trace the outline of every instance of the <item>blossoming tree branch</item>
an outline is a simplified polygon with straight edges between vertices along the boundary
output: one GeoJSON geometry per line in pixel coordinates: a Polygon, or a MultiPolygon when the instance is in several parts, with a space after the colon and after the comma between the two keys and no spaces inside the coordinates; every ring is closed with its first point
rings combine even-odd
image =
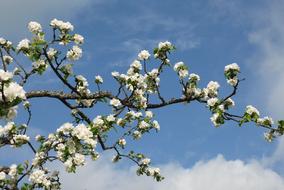
{"type": "Polygon", "coordinates": [[[176,49],[170,42],[160,42],[151,55],[146,49],[141,51],[125,73],[112,72],[111,75],[118,85],[117,90],[102,90],[103,77],[96,75],[91,83],[96,87],[97,91],[91,91],[87,80],[83,75],[79,75],[73,72],[72,63],[80,59],[83,52],[80,46],[84,43],[84,39],[82,35],[72,33],[74,26],[70,23],[55,19],[50,22],[52,34],[51,39],[47,40],[40,24],[36,22],[30,22],[27,27],[33,35],[32,39],[24,39],[15,46],[8,40],[0,37],[0,117],[4,125],[0,127],[0,148],[7,146],[18,148],[28,146],[34,154],[33,159],[23,163],[19,163],[8,166],[0,165],[0,189],[20,189],[24,190],[37,188],[50,189],[60,189],[61,185],[58,171],[50,171],[46,166],[49,162],[58,161],[62,162],[68,172],[76,172],[77,167],[85,165],[86,157],[90,157],[94,160],[98,159],[99,153],[109,149],[114,151],[113,163],[123,158],[133,161],[137,166],[137,174],[151,176],[158,181],[163,179],[159,169],[151,166],[151,160],[141,153],[133,151],[126,151],[127,142],[142,138],[145,133],[161,130],[159,124],[154,118],[153,110],[174,104],[198,102],[212,113],[211,120],[214,126],[218,127],[228,121],[234,121],[239,127],[250,121],[268,130],[263,136],[269,141],[284,134],[284,121],[280,120],[274,123],[271,117],[261,117],[260,113],[253,105],[248,105],[243,113],[236,114],[229,111],[235,104],[232,98],[237,92],[238,87],[241,81],[238,77],[241,68],[235,63],[225,66],[224,74],[229,86],[233,91],[225,97],[218,96],[219,84],[215,81],[210,81],[206,87],[199,87],[198,83],[201,78],[196,74],[190,73],[186,64],[182,62],[172,64],[168,56],[176,49]],[[32,109],[30,100],[37,98],[50,98],[60,101],[64,107],[70,110],[73,120],[62,124],[57,130],[47,136],[39,135],[30,138],[27,134],[32,116],[32,109]],[[26,87],[32,79],[32,76],[44,74],[49,69],[56,75],[59,83],[63,84],[68,90],[61,91],[56,89],[52,90],[37,90],[25,91],[26,87]],[[166,99],[160,90],[160,78],[164,72],[172,69],[177,75],[177,80],[180,87],[180,96],[166,99]],[[108,104],[111,112],[107,115],[91,115],[85,112],[93,108],[98,103],[108,104]],[[28,118],[22,123],[13,122],[20,105],[28,112],[28,118]],[[27,57],[33,65],[29,66],[20,63],[20,56],[27,57]],[[116,130],[120,138],[115,139],[108,137],[109,132],[116,130]],[[159,63],[155,69],[150,63],[154,60],[159,63]]]}

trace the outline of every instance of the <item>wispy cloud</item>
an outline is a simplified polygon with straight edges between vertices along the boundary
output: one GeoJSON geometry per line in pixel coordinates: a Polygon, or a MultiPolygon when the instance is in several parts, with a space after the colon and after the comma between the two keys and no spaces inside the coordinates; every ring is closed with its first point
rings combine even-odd
{"type": "Polygon", "coordinates": [[[283,86],[284,76],[283,69],[284,71],[284,27],[283,22],[284,14],[283,9],[284,5],[284,1],[275,0],[268,3],[267,7],[263,7],[253,14],[251,23],[255,26],[253,30],[249,35],[249,41],[256,47],[256,51],[249,60],[251,64],[252,69],[259,74],[260,78],[259,82],[263,85],[260,86],[265,86],[263,93],[267,94],[267,103],[269,111],[276,117],[279,118],[284,117],[283,113],[284,111],[284,102],[282,101],[284,90],[283,86]]]}
{"type": "Polygon", "coordinates": [[[184,190],[202,190],[206,189],[217,190],[223,189],[238,190],[240,189],[245,190],[282,190],[284,187],[284,178],[272,170],[261,165],[261,162],[256,161],[250,162],[245,162],[241,160],[226,160],[221,154],[216,157],[207,161],[200,161],[190,168],[186,168],[177,163],[170,163],[160,166],[163,173],[166,178],[164,181],[158,183],[149,177],[137,177],[135,174],[135,168],[125,169],[116,167],[103,156],[100,160],[94,163],[88,162],[87,166],[80,169],[77,174],[69,174],[63,173],[61,177],[63,181],[63,189],[88,189],[107,190],[122,189],[127,190],[133,189],[142,190],[146,189],[151,190],[169,189],[184,190]]]}

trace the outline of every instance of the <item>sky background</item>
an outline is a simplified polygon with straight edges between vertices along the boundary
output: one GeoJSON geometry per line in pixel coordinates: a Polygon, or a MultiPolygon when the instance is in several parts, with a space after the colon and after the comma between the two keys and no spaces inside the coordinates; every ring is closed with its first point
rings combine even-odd
{"type": "MultiPolygon", "coordinates": [[[[170,57],[172,63],[183,61],[189,66],[191,72],[199,74],[201,78],[200,87],[206,86],[209,81],[214,80],[221,84],[220,94],[224,96],[231,90],[223,75],[224,66],[237,61],[241,69],[240,77],[247,79],[240,84],[239,92],[234,99],[237,105],[232,111],[236,113],[242,113],[246,106],[252,104],[260,110],[262,116],[269,115],[276,119],[284,118],[283,86],[284,76],[284,10],[284,0],[253,0],[249,1],[217,0],[166,0],[162,1],[144,0],[137,1],[115,0],[75,0],[71,1],[59,0],[40,1],[36,0],[11,0],[1,1],[0,24],[1,22],[0,35],[16,44],[20,40],[30,35],[26,27],[29,21],[39,21],[47,33],[50,31],[49,22],[54,18],[70,21],[75,27],[75,33],[82,34],[85,38],[83,58],[75,64],[75,73],[84,75],[91,82],[98,73],[105,79],[102,89],[109,90],[117,88],[110,74],[113,71],[126,72],[129,65],[141,50],[146,49],[150,51],[161,41],[169,40],[178,48],[170,57]]],[[[161,126],[161,132],[147,135],[139,141],[134,143],[129,141],[130,146],[150,156],[153,164],[160,167],[166,179],[159,184],[146,177],[136,177],[135,168],[127,159],[114,166],[111,161],[112,152],[104,153],[98,162],[91,162],[76,175],[67,175],[63,171],[64,189],[97,189],[101,190],[122,189],[165,189],[192,190],[242,189],[253,190],[284,189],[284,138],[268,143],[263,138],[263,130],[252,125],[239,128],[233,123],[228,123],[217,129],[210,122],[210,112],[202,105],[194,103],[188,105],[177,105],[153,111],[161,126]]],[[[63,122],[70,121],[69,112],[55,100],[32,100],[33,118],[31,124],[31,134],[54,132],[63,122]]],[[[44,89],[62,89],[63,87],[51,73],[47,72],[42,78],[35,78],[25,90],[44,89]]],[[[161,88],[166,97],[179,96],[178,79],[174,73],[168,71],[161,78],[161,88]]],[[[9,149],[0,150],[0,162],[10,164],[30,157],[30,152],[23,150],[13,151],[9,149]],[[9,157],[1,156],[9,153],[9,157]]],[[[94,112],[93,116],[110,110],[99,106],[94,112]]],[[[59,168],[64,171],[62,165],[52,165],[59,168]]],[[[23,59],[24,64],[31,64],[23,59]]]]}

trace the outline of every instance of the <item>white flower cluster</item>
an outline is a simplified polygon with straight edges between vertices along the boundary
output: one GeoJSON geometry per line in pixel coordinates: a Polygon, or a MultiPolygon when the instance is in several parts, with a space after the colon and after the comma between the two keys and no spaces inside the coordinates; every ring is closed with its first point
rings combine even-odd
{"type": "MultiPolygon", "coordinates": [[[[4,93],[5,101],[7,101],[11,102],[17,98],[21,99],[22,100],[26,99],[25,95],[25,91],[23,90],[22,86],[21,86],[15,82],[11,82],[10,81],[9,86],[6,87],[5,85],[4,89],[4,93]]],[[[0,102],[4,100],[3,99],[1,95],[0,98],[0,102]]]]}
{"type": "Polygon", "coordinates": [[[83,36],[78,34],[74,34],[73,39],[74,37],[74,42],[77,44],[83,44],[84,42],[84,37],[83,36]]]}
{"type": "MultiPolygon", "coordinates": [[[[189,73],[188,82],[186,86],[186,89],[184,89],[185,95],[193,98],[201,98],[202,92],[200,88],[197,88],[197,84],[200,80],[200,76],[194,73],[191,73],[190,75],[189,73]]],[[[203,95],[205,95],[204,92],[203,95]]]]}
{"type": "Polygon", "coordinates": [[[49,48],[49,50],[47,52],[48,58],[51,60],[53,60],[58,52],[56,52],[58,51],[53,48],[49,48]]]}
{"type": "Polygon", "coordinates": [[[110,100],[110,105],[114,107],[118,107],[122,105],[119,99],[114,98],[110,100]]]}
{"type": "Polygon", "coordinates": [[[0,103],[7,104],[9,103],[13,105],[13,106],[8,107],[4,107],[4,106],[0,108],[0,118],[7,118],[8,120],[12,120],[15,116],[17,112],[17,106],[14,104],[17,104],[22,101],[26,99],[25,92],[22,86],[21,86],[17,83],[12,81],[13,77],[13,73],[0,69],[0,103]]]}
{"type": "Polygon", "coordinates": [[[31,137],[26,136],[28,135],[17,134],[16,135],[15,134],[11,140],[10,139],[10,144],[15,147],[21,146],[21,145],[26,143],[29,142],[30,138],[31,137]]]}
{"type": "Polygon", "coordinates": [[[126,140],[123,138],[118,140],[118,145],[122,146],[120,147],[125,147],[126,143],[126,140]]]}
{"type": "Polygon", "coordinates": [[[3,128],[0,124],[0,137],[2,137],[10,133],[10,131],[14,129],[15,128],[14,123],[15,122],[8,122],[3,128]]]}
{"type": "Polygon", "coordinates": [[[252,105],[248,105],[246,108],[246,111],[245,112],[251,116],[255,115],[255,116],[259,117],[260,115],[259,111],[254,107],[252,105]]]}
{"type": "Polygon", "coordinates": [[[5,180],[6,178],[6,173],[4,172],[0,172],[0,182],[5,180]]]}
{"type": "Polygon", "coordinates": [[[138,55],[139,60],[148,60],[150,56],[150,53],[146,50],[142,50],[138,55]]]}
{"type": "Polygon", "coordinates": [[[83,53],[81,48],[80,47],[75,45],[76,46],[71,47],[73,48],[68,51],[67,52],[66,57],[71,61],[75,61],[81,58],[82,57],[82,53],[83,53]]]}
{"type": "Polygon", "coordinates": [[[54,28],[61,30],[61,32],[67,33],[65,32],[73,31],[74,27],[70,22],[65,22],[61,20],[53,19],[50,23],[50,25],[54,28]]]}
{"type": "Polygon", "coordinates": [[[9,72],[10,71],[5,71],[1,69],[0,70],[0,82],[4,81],[8,81],[12,79],[13,77],[13,73],[9,72]]]}
{"type": "Polygon", "coordinates": [[[32,183],[38,185],[42,185],[46,188],[49,188],[50,184],[51,186],[51,181],[50,181],[48,176],[46,176],[45,171],[38,169],[35,170],[30,174],[29,179],[32,183]]]}
{"type": "Polygon", "coordinates": [[[13,179],[14,178],[15,179],[18,173],[17,168],[18,166],[16,164],[12,164],[9,169],[9,173],[7,174],[13,179]]]}
{"type": "Polygon", "coordinates": [[[274,123],[273,119],[270,117],[267,116],[263,118],[258,118],[256,123],[259,125],[270,126],[272,126],[274,123]]]}
{"type": "Polygon", "coordinates": [[[28,28],[30,31],[31,32],[35,34],[37,34],[41,32],[42,32],[42,28],[40,24],[37,22],[31,21],[30,23],[29,21],[28,28]]]}
{"type": "Polygon", "coordinates": [[[276,137],[272,134],[274,133],[268,132],[264,133],[264,135],[265,140],[269,141],[267,142],[272,142],[272,140],[276,137]]]}
{"type": "Polygon", "coordinates": [[[192,81],[198,81],[196,82],[200,81],[200,76],[194,73],[191,73],[189,76],[189,80],[192,81]]]}
{"type": "Polygon", "coordinates": [[[9,64],[13,62],[13,58],[11,56],[5,55],[4,54],[3,59],[6,64],[9,64]]]}
{"type": "MultiPolygon", "coordinates": [[[[4,137],[8,138],[12,147],[19,147],[28,142],[29,142],[30,139],[31,138],[24,134],[19,134],[18,130],[19,131],[14,122],[7,122],[7,123],[3,128],[0,124],[0,137],[4,137]]],[[[23,127],[24,127],[24,125],[20,126],[23,127]]]]}
{"type": "Polygon", "coordinates": [[[45,61],[45,60],[40,59],[38,60],[37,61],[32,63],[32,65],[34,69],[39,71],[42,72],[46,70],[48,66],[48,65],[45,61]]]}
{"type": "Polygon", "coordinates": [[[197,91],[197,97],[202,100],[206,101],[211,98],[217,97],[218,93],[218,90],[220,86],[218,82],[214,81],[210,81],[207,85],[207,87],[202,89],[201,92],[198,88],[197,91]]]}
{"type": "Polygon", "coordinates": [[[174,69],[177,73],[178,72],[179,77],[182,79],[188,76],[189,72],[188,74],[188,68],[183,62],[179,62],[174,65],[174,69]]]}
{"type": "Polygon", "coordinates": [[[79,153],[76,153],[72,156],[74,157],[69,157],[64,163],[65,168],[66,166],[66,171],[71,172],[74,167],[79,166],[83,166],[85,163],[85,156],[79,153]]]}
{"type": "Polygon", "coordinates": [[[155,48],[154,53],[154,57],[157,58],[161,59],[163,62],[164,63],[169,64],[170,62],[167,58],[166,54],[168,54],[166,53],[176,48],[170,43],[172,42],[166,41],[164,42],[159,42],[158,47],[159,48],[155,48]]]}
{"type": "Polygon", "coordinates": [[[99,156],[98,155],[95,150],[96,144],[97,144],[96,137],[91,130],[91,127],[85,125],[85,124],[81,123],[75,126],[71,123],[65,123],[57,129],[56,133],[47,135],[49,136],[46,139],[42,136],[37,136],[37,141],[41,142],[41,152],[37,152],[37,153],[32,163],[35,168],[39,167],[41,163],[43,163],[46,158],[47,154],[45,153],[52,149],[56,152],[59,160],[63,162],[68,172],[74,172],[77,166],[81,166],[85,164],[85,155],[90,155],[94,158],[99,156]]]}
{"type": "MultiPolygon", "coordinates": [[[[137,175],[141,175],[146,174],[147,176],[151,176],[154,177],[155,180],[160,181],[163,179],[164,179],[160,174],[160,170],[161,169],[157,168],[148,167],[148,165],[142,164],[137,171],[137,175]]],[[[150,160],[147,160],[147,157],[145,161],[146,161],[146,162],[150,160]]]]}
{"type": "Polygon", "coordinates": [[[214,113],[210,118],[211,121],[214,125],[216,127],[220,126],[222,124],[221,120],[222,122],[222,118],[223,119],[221,114],[217,112],[218,113],[214,113]]]}
{"type": "Polygon", "coordinates": [[[227,80],[228,84],[230,84],[232,86],[236,86],[238,82],[238,80],[237,76],[240,71],[240,68],[237,63],[233,63],[228,65],[226,65],[224,70],[225,76],[227,80]]]}
{"type": "Polygon", "coordinates": [[[127,72],[128,75],[132,75],[140,71],[141,71],[142,67],[142,66],[139,60],[134,60],[130,66],[130,67],[127,72]]]}
{"type": "Polygon", "coordinates": [[[213,96],[218,94],[218,90],[220,86],[218,82],[214,81],[210,81],[207,86],[208,94],[214,95],[213,96]]]}
{"type": "Polygon", "coordinates": [[[5,39],[1,37],[0,38],[0,46],[8,50],[12,47],[12,42],[5,39]]]}
{"type": "Polygon", "coordinates": [[[218,98],[213,97],[215,98],[211,98],[207,100],[207,104],[210,108],[211,107],[215,106],[218,101],[219,101],[218,98]]]}
{"type": "Polygon", "coordinates": [[[158,47],[160,49],[168,49],[172,47],[172,46],[171,42],[167,41],[163,42],[159,42],[158,47]]]}
{"type": "Polygon", "coordinates": [[[22,40],[18,43],[16,50],[17,49],[19,52],[20,50],[24,51],[28,50],[30,47],[30,41],[28,39],[24,39],[22,40]]]}
{"type": "Polygon", "coordinates": [[[103,78],[99,75],[95,76],[95,83],[100,84],[104,83],[103,82],[103,78]]]}
{"type": "Polygon", "coordinates": [[[93,139],[93,134],[87,126],[83,124],[79,124],[75,127],[70,123],[65,123],[58,129],[57,130],[58,133],[63,133],[61,134],[67,135],[71,134],[72,136],[76,137],[80,140],[84,141],[87,144],[91,145],[93,147],[95,146],[97,142],[94,140],[93,139]]]}
{"type": "Polygon", "coordinates": [[[210,119],[214,126],[217,127],[224,123],[224,121],[223,112],[224,112],[235,105],[234,101],[230,98],[229,98],[225,100],[220,102],[221,101],[217,98],[215,97],[207,100],[207,104],[212,112],[213,113],[210,119]]]}
{"type": "MultiPolygon", "coordinates": [[[[91,93],[91,92],[88,88],[89,85],[87,80],[84,76],[80,75],[77,75],[75,79],[76,81],[76,89],[79,93],[83,94],[87,94],[86,95],[91,93]]],[[[92,105],[93,101],[92,99],[83,99],[81,100],[77,100],[78,103],[81,103],[85,106],[90,107],[92,105]]]]}
{"type": "Polygon", "coordinates": [[[145,158],[141,160],[141,164],[145,165],[149,165],[151,161],[151,159],[147,158],[145,158]]]}

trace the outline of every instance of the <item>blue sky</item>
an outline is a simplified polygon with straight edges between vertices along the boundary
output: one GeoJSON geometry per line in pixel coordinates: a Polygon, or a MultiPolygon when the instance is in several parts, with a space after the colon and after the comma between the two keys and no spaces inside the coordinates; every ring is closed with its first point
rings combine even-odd
{"type": "MultiPolygon", "coordinates": [[[[108,90],[116,87],[109,72],[114,71],[125,72],[140,50],[147,49],[151,51],[161,41],[168,40],[175,44],[178,50],[170,56],[172,63],[183,61],[189,66],[191,72],[198,73],[201,77],[200,86],[204,86],[211,80],[217,80],[221,85],[221,92],[222,96],[231,91],[223,76],[223,70],[225,65],[236,62],[241,66],[241,77],[246,79],[240,86],[238,95],[234,99],[237,105],[233,112],[241,113],[248,104],[255,105],[264,116],[268,114],[277,119],[284,118],[283,105],[281,98],[284,91],[282,87],[284,61],[284,28],[282,22],[284,15],[281,10],[284,6],[284,0],[235,1],[231,0],[184,0],[174,1],[170,0],[158,1],[143,0],[137,1],[116,0],[56,1],[42,1],[28,0],[24,2],[19,0],[1,2],[2,10],[0,20],[1,25],[0,34],[15,43],[29,34],[25,25],[32,20],[40,22],[44,28],[48,29],[49,21],[54,18],[70,21],[75,27],[75,32],[81,34],[85,37],[84,52],[84,58],[75,64],[75,72],[82,74],[92,81],[95,75],[100,74],[104,79],[103,89],[108,90]]],[[[181,105],[155,110],[156,117],[161,126],[161,130],[158,134],[153,133],[132,145],[151,157],[153,163],[162,165],[168,173],[176,167],[179,172],[182,180],[183,176],[194,179],[195,171],[200,169],[200,165],[209,166],[213,164],[225,166],[231,163],[236,167],[236,171],[243,171],[239,166],[237,160],[241,162],[245,172],[249,171],[260,172],[265,171],[276,172],[279,188],[283,187],[283,164],[278,161],[283,157],[284,151],[283,140],[267,143],[263,138],[263,130],[252,125],[239,128],[233,123],[228,123],[217,129],[213,127],[209,118],[211,113],[202,105],[194,103],[189,105],[181,105]],[[257,165],[259,170],[250,169],[253,164],[257,165]],[[183,170],[193,172],[189,175],[183,174],[183,170]],[[202,159],[204,162],[196,166],[202,159]],[[276,167],[278,163],[282,167],[276,167]]],[[[33,105],[33,119],[31,125],[34,134],[40,131],[44,133],[52,132],[61,124],[70,120],[67,110],[60,107],[59,103],[52,100],[34,100],[33,105]]],[[[166,97],[179,96],[181,88],[177,88],[178,78],[174,73],[167,71],[161,79],[161,88],[166,97]]],[[[47,73],[42,79],[32,82],[28,89],[35,89],[48,88],[58,89],[63,88],[51,73],[47,73]]],[[[135,173],[124,168],[123,163],[119,169],[108,166],[109,162],[102,162],[102,166],[107,167],[99,172],[107,171],[109,175],[135,173]]],[[[9,163],[18,160],[20,157],[7,159],[0,156],[1,162],[9,163]]],[[[147,181],[145,188],[160,189],[151,183],[147,181]]],[[[195,187],[186,183],[179,189],[188,189],[195,187]]],[[[95,113],[106,112],[105,108],[98,107],[95,113]]],[[[122,183],[121,187],[131,188],[122,183]]],[[[262,176],[264,180],[268,176],[262,176]]]]}

